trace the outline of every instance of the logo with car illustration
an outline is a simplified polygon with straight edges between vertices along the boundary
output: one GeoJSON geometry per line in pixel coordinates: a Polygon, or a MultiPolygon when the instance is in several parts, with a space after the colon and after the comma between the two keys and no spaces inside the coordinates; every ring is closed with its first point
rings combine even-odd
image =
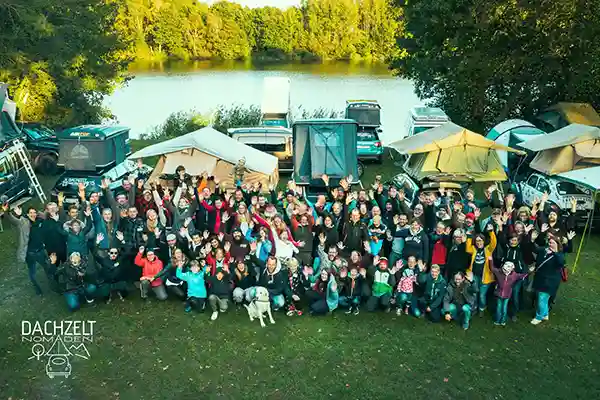
{"type": "Polygon", "coordinates": [[[22,343],[30,344],[32,356],[27,359],[43,362],[45,372],[49,378],[68,378],[72,373],[72,362],[78,359],[87,360],[91,357],[87,347],[93,342],[94,328],[95,321],[21,321],[21,333],[22,343]]]}

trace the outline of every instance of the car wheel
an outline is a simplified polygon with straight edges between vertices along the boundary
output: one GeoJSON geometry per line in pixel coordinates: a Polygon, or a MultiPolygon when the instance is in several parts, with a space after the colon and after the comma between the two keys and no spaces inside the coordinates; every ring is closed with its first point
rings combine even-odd
{"type": "Polygon", "coordinates": [[[38,170],[44,175],[50,175],[48,176],[56,175],[58,171],[57,160],[54,156],[50,155],[45,155],[40,158],[38,165],[38,170]]]}
{"type": "Polygon", "coordinates": [[[361,178],[363,176],[365,169],[365,167],[362,161],[358,161],[357,165],[358,173],[358,178],[361,178]]]}

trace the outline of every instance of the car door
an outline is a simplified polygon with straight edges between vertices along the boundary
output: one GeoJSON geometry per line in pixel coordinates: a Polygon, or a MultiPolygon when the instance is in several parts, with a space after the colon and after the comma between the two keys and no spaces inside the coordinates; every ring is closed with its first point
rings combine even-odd
{"type": "Polygon", "coordinates": [[[521,184],[521,188],[522,200],[525,205],[531,206],[535,197],[541,197],[541,194],[537,194],[537,184],[540,177],[536,174],[531,174],[525,183],[521,184]]]}
{"type": "Polygon", "coordinates": [[[536,193],[537,193],[539,198],[541,199],[541,196],[546,192],[549,196],[553,194],[551,190],[550,184],[547,178],[540,176],[537,184],[536,193]]]}

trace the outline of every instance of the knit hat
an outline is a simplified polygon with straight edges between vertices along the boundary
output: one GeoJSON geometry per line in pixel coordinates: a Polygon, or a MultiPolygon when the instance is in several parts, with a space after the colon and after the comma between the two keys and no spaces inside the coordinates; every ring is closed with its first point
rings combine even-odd
{"type": "Polygon", "coordinates": [[[166,238],[168,242],[169,241],[176,241],[176,235],[174,234],[168,234],[166,238]]]}
{"type": "Polygon", "coordinates": [[[384,257],[381,257],[379,261],[378,265],[385,265],[385,267],[388,267],[388,259],[384,257]]]}
{"type": "Polygon", "coordinates": [[[476,218],[475,219],[475,214],[473,213],[468,213],[465,215],[465,219],[468,220],[472,220],[473,222],[476,218]]]}

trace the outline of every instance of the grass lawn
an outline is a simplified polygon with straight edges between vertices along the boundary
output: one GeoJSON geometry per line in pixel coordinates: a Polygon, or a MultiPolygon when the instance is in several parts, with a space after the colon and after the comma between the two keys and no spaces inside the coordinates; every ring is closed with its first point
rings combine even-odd
{"type": "MultiPolygon", "coordinates": [[[[68,314],[62,297],[48,293],[43,298],[35,297],[27,277],[26,267],[15,261],[16,235],[5,223],[5,232],[0,235],[0,397],[6,399],[213,399],[309,399],[482,398],[553,399],[600,398],[598,325],[600,321],[600,241],[596,236],[587,244],[576,273],[560,288],[558,301],[550,320],[536,327],[530,325],[531,311],[524,311],[519,321],[502,328],[493,326],[490,317],[477,318],[466,333],[455,323],[432,324],[411,317],[380,313],[348,316],[338,311],[329,316],[314,318],[307,316],[289,318],[280,312],[275,315],[276,324],[262,329],[257,321],[250,323],[245,310],[231,310],[212,323],[208,314],[184,314],[182,303],[174,300],[142,302],[136,291],[124,302],[86,307],[74,314],[68,314]],[[31,344],[21,343],[21,320],[40,321],[61,319],[96,320],[94,343],[89,346],[90,360],[71,358],[73,372],[69,378],[48,378],[45,373],[45,361],[27,360],[31,355],[31,344]]],[[[392,174],[394,168],[389,164],[369,168],[368,174],[392,174]]],[[[38,277],[45,289],[45,278],[40,270],[38,277]]]]}

